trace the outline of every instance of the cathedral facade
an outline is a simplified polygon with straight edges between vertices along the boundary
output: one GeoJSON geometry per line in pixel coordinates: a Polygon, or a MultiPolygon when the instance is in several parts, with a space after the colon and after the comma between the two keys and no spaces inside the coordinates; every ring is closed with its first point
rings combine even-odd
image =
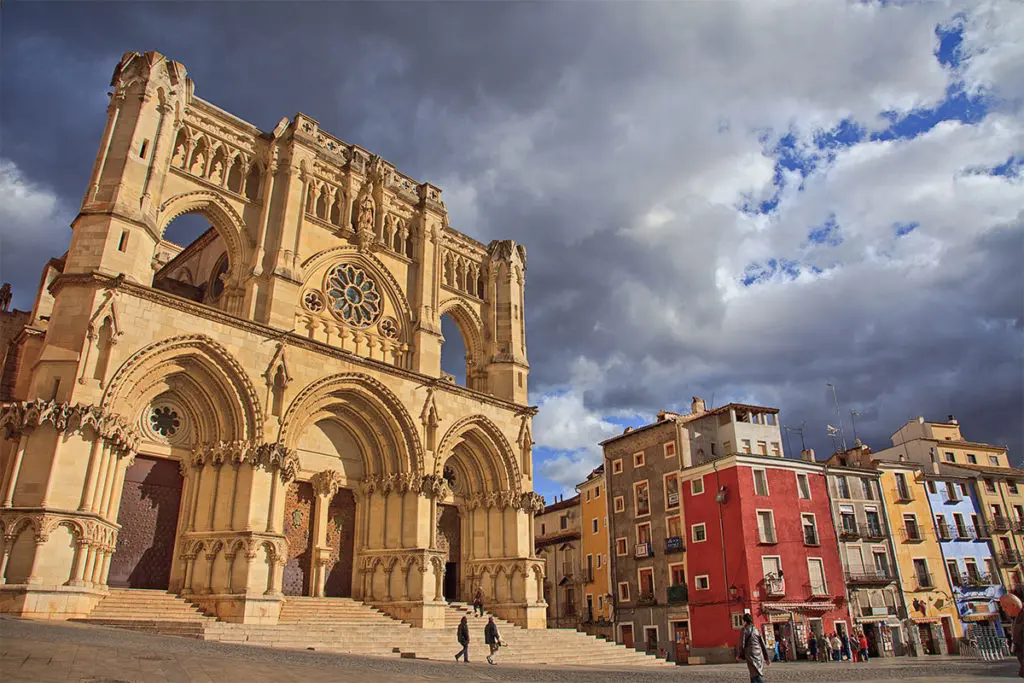
{"type": "Polygon", "coordinates": [[[480,587],[491,611],[524,627],[544,628],[543,563],[534,556],[533,515],[544,503],[532,490],[531,409],[528,405],[524,314],[525,249],[512,241],[478,242],[450,228],[440,188],[414,181],[375,155],[321,131],[316,121],[300,113],[267,133],[197,97],[184,66],[154,52],[126,53],[114,72],[107,122],[67,253],[46,265],[33,309],[4,353],[4,400],[0,413],[0,612],[47,618],[86,615],[111,586],[170,590],[226,621],[274,624],[288,595],[353,597],[421,627],[441,627],[446,599],[467,600],[480,587]],[[441,370],[442,315],[457,323],[466,347],[465,387],[441,370]],[[211,228],[189,245],[164,240],[168,225],[185,214],[200,214],[211,228]]]}

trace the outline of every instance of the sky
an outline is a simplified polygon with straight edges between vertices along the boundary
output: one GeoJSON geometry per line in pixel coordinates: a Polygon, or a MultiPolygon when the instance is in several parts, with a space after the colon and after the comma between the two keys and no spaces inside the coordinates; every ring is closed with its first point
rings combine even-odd
{"type": "MultiPolygon", "coordinates": [[[[0,42],[0,279],[14,284],[14,306],[29,308],[45,259],[64,253],[103,130],[110,74],[124,51],[159,51],[186,66],[199,96],[266,130],[301,110],[334,135],[384,156],[405,174],[442,187],[452,226],[482,241],[512,239],[527,246],[527,326],[531,403],[541,409],[534,421],[536,489],[547,497],[569,492],[602,459],[598,441],[649,421],[662,409],[687,412],[692,395],[719,406],[731,401],[779,407],[782,424],[803,430],[806,443],[823,455],[833,449],[825,427],[841,420],[850,442],[855,410],[857,437],[878,450],[907,419],[958,417],[966,438],[1009,446],[1017,464],[1024,449],[1024,42],[1024,2],[765,2],[135,3],[5,3],[0,42]],[[837,387],[838,416],[829,383],[837,387]]],[[[799,451],[800,436],[787,430],[789,454],[799,451]]]]}

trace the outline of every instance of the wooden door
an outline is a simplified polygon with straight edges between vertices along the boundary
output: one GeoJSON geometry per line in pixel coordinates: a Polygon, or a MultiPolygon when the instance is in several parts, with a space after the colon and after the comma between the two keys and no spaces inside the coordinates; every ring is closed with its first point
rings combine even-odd
{"type": "Polygon", "coordinates": [[[689,648],[690,644],[688,622],[685,621],[681,622],[675,622],[674,627],[675,653],[675,662],[682,664],[688,663],[689,648]]]}
{"type": "Polygon", "coordinates": [[[311,533],[315,494],[310,482],[294,482],[288,487],[285,508],[283,530],[288,542],[288,557],[283,571],[282,592],[286,595],[311,595],[311,533]]]}
{"type": "Polygon", "coordinates": [[[137,456],[134,462],[126,471],[117,523],[121,526],[108,574],[108,586],[167,590],[171,570],[183,481],[176,461],[142,456],[137,456]]]}
{"type": "Polygon", "coordinates": [[[622,639],[622,643],[628,648],[634,648],[634,643],[633,630],[632,625],[622,625],[621,628],[622,639]]]}

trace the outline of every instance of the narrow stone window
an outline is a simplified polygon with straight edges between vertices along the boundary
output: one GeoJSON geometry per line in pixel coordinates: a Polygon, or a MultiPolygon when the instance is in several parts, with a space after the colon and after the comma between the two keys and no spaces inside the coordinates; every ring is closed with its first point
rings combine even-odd
{"type": "Polygon", "coordinates": [[[125,230],[123,230],[119,240],[118,251],[125,252],[127,245],[129,233],[125,230]]]}
{"type": "Polygon", "coordinates": [[[145,157],[149,142],[148,139],[144,139],[141,145],[139,155],[140,159],[145,159],[145,157]]]}

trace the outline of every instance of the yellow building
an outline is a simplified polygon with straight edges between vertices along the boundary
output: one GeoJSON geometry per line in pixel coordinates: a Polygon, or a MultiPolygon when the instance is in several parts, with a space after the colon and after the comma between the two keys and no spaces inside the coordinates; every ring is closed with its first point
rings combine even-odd
{"type": "Polygon", "coordinates": [[[908,462],[879,460],[875,454],[875,466],[882,472],[881,483],[890,526],[893,531],[893,541],[897,565],[907,607],[907,616],[904,625],[912,650],[920,654],[957,654],[956,635],[962,632],[960,620],[953,594],[944,566],[942,552],[932,525],[932,514],[924,486],[923,473],[919,465],[908,462]]]}
{"type": "Polygon", "coordinates": [[[892,437],[893,447],[875,454],[879,458],[901,458],[927,466],[934,461],[956,466],[974,479],[979,503],[984,515],[983,528],[990,534],[1003,585],[1008,589],[1024,583],[1024,482],[1024,470],[1010,466],[1006,447],[965,440],[962,435],[959,422],[951,415],[946,422],[929,422],[920,417],[905,424],[892,437]]]}
{"type": "Polygon", "coordinates": [[[589,474],[587,479],[577,487],[580,493],[582,524],[582,550],[584,562],[584,611],[590,621],[610,621],[612,617],[611,591],[611,581],[609,569],[609,554],[610,550],[607,520],[607,494],[604,475],[604,466],[602,465],[589,474]]]}

